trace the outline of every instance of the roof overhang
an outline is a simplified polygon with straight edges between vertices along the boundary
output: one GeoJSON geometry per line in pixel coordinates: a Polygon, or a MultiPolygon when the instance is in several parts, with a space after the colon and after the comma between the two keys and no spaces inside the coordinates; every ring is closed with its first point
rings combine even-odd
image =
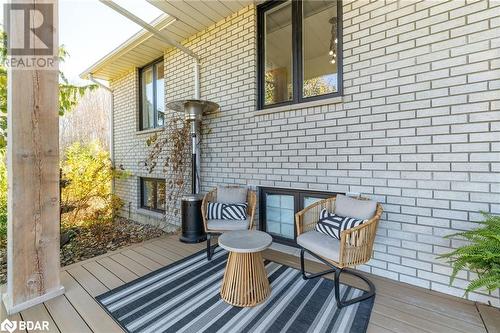
{"type": "MultiPolygon", "coordinates": [[[[146,0],[165,13],[149,24],[174,42],[179,43],[197,33],[254,2],[253,0],[214,0],[210,1],[192,0],[177,0],[173,1],[161,0],[146,0]]],[[[175,46],[167,43],[148,30],[144,29],[134,35],[111,52],[80,74],[81,79],[88,79],[90,74],[94,78],[109,81],[116,79],[136,68],[141,67],[163,56],[165,50],[175,46]]]]}

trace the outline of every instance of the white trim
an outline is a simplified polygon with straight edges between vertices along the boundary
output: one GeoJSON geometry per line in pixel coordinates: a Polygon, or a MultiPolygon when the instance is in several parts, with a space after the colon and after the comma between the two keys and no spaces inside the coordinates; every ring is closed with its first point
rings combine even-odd
{"type": "MultiPolygon", "coordinates": [[[[127,40],[105,56],[92,65],[79,75],[83,79],[87,79],[88,75],[92,73],[94,74],[114,59],[123,55],[154,36],[155,35],[145,29],[138,32],[132,36],[127,40]]],[[[162,30],[178,20],[175,17],[167,16],[163,14],[156,19],[151,23],[152,26],[157,27],[158,30],[162,30]]]]}
{"type": "MultiPolygon", "coordinates": [[[[135,23],[139,25],[144,29],[145,29],[167,44],[172,46],[176,48],[189,55],[198,61],[198,56],[191,50],[187,48],[181,44],[165,35],[158,29],[144,21],[140,18],[124,8],[110,0],[99,0],[99,1],[120,14],[124,16],[135,23]]],[[[174,20],[178,20],[175,17],[174,20]]]]}
{"type": "Polygon", "coordinates": [[[140,130],[138,130],[134,133],[137,135],[142,135],[149,134],[157,132],[162,131],[165,129],[165,126],[161,126],[161,127],[152,128],[140,130]]]}
{"type": "Polygon", "coordinates": [[[136,215],[137,214],[157,219],[164,219],[165,217],[165,215],[166,214],[155,211],[147,209],[140,207],[138,207],[136,211],[136,215]]]}
{"type": "Polygon", "coordinates": [[[301,109],[312,107],[316,107],[326,105],[341,103],[343,102],[343,97],[339,96],[340,97],[335,97],[307,102],[288,105],[256,110],[252,114],[252,116],[258,116],[276,113],[301,109]]]}
{"type": "Polygon", "coordinates": [[[49,291],[42,295],[31,299],[22,303],[13,306],[8,294],[6,293],[2,294],[2,299],[8,315],[11,315],[20,312],[29,308],[47,301],[53,298],[63,295],[65,292],[64,286],[61,286],[55,290],[49,291]]]}

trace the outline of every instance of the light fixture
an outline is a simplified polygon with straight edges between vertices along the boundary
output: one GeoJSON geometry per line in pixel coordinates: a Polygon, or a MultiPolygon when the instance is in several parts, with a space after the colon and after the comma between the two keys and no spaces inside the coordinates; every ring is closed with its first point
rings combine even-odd
{"type": "Polygon", "coordinates": [[[333,56],[334,55],[334,51],[332,50],[330,50],[329,53],[330,56],[333,56]]]}

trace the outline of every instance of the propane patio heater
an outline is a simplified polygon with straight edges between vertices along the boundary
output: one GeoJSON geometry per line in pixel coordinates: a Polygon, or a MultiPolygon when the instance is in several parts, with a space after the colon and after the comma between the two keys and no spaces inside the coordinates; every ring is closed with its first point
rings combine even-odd
{"type": "Polygon", "coordinates": [[[204,230],[202,222],[201,207],[203,196],[198,194],[197,181],[198,175],[197,168],[198,150],[199,152],[197,133],[202,116],[207,113],[215,111],[219,109],[219,105],[213,102],[203,100],[191,99],[174,101],[167,104],[167,108],[171,109],[175,111],[184,113],[185,120],[190,126],[190,132],[192,144],[192,156],[191,175],[192,179],[191,188],[191,194],[183,196],[181,201],[182,234],[179,240],[186,243],[198,243],[206,240],[206,236],[204,230]]]}

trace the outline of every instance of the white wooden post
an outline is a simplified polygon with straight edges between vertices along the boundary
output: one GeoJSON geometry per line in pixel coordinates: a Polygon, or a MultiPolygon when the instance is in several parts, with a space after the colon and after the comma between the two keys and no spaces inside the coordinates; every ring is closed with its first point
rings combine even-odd
{"type": "MultiPolygon", "coordinates": [[[[42,68],[23,69],[8,68],[8,140],[7,157],[8,179],[8,212],[7,293],[3,295],[4,304],[9,314],[15,313],[59,295],[65,291],[60,282],[60,249],[59,184],[58,104],[58,68],[57,57],[51,57],[56,63],[50,70],[42,68]]],[[[24,0],[23,4],[28,4],[36,11],[40,3],[53,4],[53,22],[48,22],[55,36],[53,42],[57,55],[58,43],[58,17],[57,0],[24,0]]],[[[11,22],[8,38],[22,44],[26,25],[19,22],[11,22]]],[[[30,37],[30,43],[36,47],[41,42],[36,38],[30,37]]],[[[38,57],[36,50],[31,57],[38,57]]],[[[30,20],[37,19],[30,16],[30,20]]]]}

